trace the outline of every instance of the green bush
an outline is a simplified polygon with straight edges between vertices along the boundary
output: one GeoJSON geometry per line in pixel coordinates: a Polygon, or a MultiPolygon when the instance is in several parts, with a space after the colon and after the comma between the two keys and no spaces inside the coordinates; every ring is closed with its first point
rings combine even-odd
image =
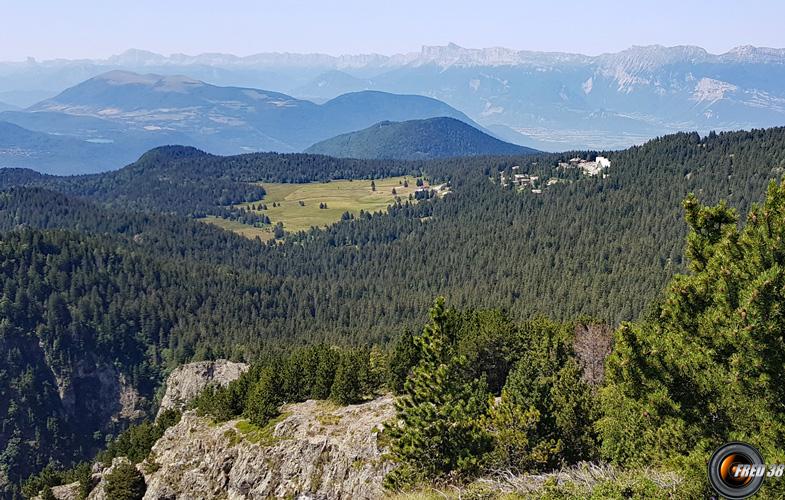
{"type": "Polygon", "coordinates": [[[547,352],[531,349],[531,355],[520,360],[504,386],[500,400],[490,411],[489,426],[494,437],[494,450],[490,459],[495,468],[510,469],[519,472],[550,470],[564,464],[593,458],[596,450],[596,439],[593,428],[596,411],[590,388],[581,380],[576,361],[571,358],[560,359],[547,352]]]}
{"type": "Polygon", "coordinates": [[[146,484],[143,475],[137,470],[135,466],[127,462],[121,462],[110,473],[106,475],[105,480],[104,488],[107,498],[114,500],[142,500],[146,491],[146,484]]]}
{"type": "Polygon", "coordinates": [[[603,416],[599,422],[604,457],[628,465],[690,463],[697,479],[705,485],[705,464],[712,450],[729,440],[747,441],[759,448],[767,462],[776,463],[785,460],[785,369],[785,184],[771,183],[764,204],[751,208],[744,228],[738,228],[735,213],[723,205],[704,207],[692,196],[685,201],[686,218],[691,230],[687,240],[690,274],[675,276],[656,316],[651,321],[624,325],[616,331],[614,348],[607,364],[607,386],[601,391],[603,416]]]}

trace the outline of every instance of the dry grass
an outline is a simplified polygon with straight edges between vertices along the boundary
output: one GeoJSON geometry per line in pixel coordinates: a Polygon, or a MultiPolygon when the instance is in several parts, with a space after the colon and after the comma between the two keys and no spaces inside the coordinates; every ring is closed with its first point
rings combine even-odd
{"type": "Polygon", "coordinates": [[[263,200],[239,205],[244,208],[261,204],[267,204],[267,210],[253,212],[269,216],[273,225],[281,221],[286,231],[295,232],[316,227],[322,227],[339,221],[342,215],[347,212],[357,215],[362,210],[369,212],[383,211],[399,197],[405,199],[417,189],[414,177],[395,177],[375,180],[376,191],[372,191],[371,180],[341,180],[322,183],[291,184],[261,183],[267,193],[263,200]],[[410,183],[407,188],[401,184],[406,180],[410,183]],[[321,204],[326,204],[327,208],[319,208],[321,204]],[[397,194],[391,194],[394,188],[397,194]],[[275,202],[277,207],[271,206],[275,202]]]}
{"type": "MultiPolygon", "coordinates": [[[[242,436],[246,441],[259,444],[263,446],[270,446],[281,440],[272,434],[276,425],[286,419],[291,413],[285,412],[271,420],[263,427],[259,427],[246,420],[240,420],[235,424],[235,428],[242,436]]],[[[228,438],[232,436],[225,436],[228,438]]]]}
{"type": "MultiPolygon", "coordinates": [[[[491,477],[478,480],[477,483],[486,485],[498,492],[512,494],[523,494],[536,493],[547,483],[557,485],[571,484],[580,490],[591,491],[597,485],[604,482],[622,483],[630,479],[631,471],[615,467],[607,464],[585,463],[553,472],[536,475],[516,475],[509,471],[499,471],[491,477]]],[[[662,472],[652,469],[634,470],[636,476],[646,477],[660,488],[666,490],[678,487],[683,479],[674,473],[662,472]]]]}
{"type": "MultiPolygon", "coordinates": [[[[621,469],[605,464],[584,463],[558,471],[541,474],[515,474],[509,471],[499,471],[466,485],[444,485],[423,487],[415,491],[405,492],[392,492],[386,497],[392,500],[497,499],[501,500],[524,499],[555,498],[567,500],[589,498],[596,498],[598,487],[612,483],[620,490],[648,481],[656,485],[658,492],[653,498],[678,498],[678,491],[684,480],[674,473],[663,472],[652,469],[621,469]]],[[[608,498],[623,498],[612,493],[608,498]]],[[[603,492],[600,496],[605,497],[603,492]]]]}
{"type": "Polygon", "coordinates": [[[258,237],[265,241],[273,239],[273,226],[279,222],[283,223],[284,229],[292,233],[307,230],[313,227],[324,227],[339,221],[344,213],[348,212],[356,216],[362,211],[373,213],[386,210],[398,198],[405,200],[417,190],[416,177],[408,176],[374,179],[376,190],[372,189],[371,180],[341,180],[298,184],[280,183],[259,183],[267,193],[262,200],[239,204],[234,206],[259,215],[267,215],[272,223],[267,227],[255,227],[235,221],[212,216],[204,217],[202,221],[236,233],[251,239],[258,237]],[[254,210],[253,207],[266,205],[268,210],[254,210]],[[319,208],[324,204],[327,208],[319,208]],[[404,188],[404,182],[409,184],[404,188]]]}
{"type": "Polygon", "coordinates": [[[264,242],[273,238],[273,231],[269,228],[260,228],[244,224],[240,222],[213,216],[208,216],[197,220],[214,225],[222,229],[236,233],[250,239],[258,237],[264,242]]]}

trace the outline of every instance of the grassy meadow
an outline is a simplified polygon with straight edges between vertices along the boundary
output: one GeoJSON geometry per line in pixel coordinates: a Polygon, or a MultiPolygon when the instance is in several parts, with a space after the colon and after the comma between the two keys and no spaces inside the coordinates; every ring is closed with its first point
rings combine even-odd
{"type": "Polygon", "coordinates": [[[341,180],[325,182],[297,184],[281,183],[259,183],[267,192],[262,200],[236,205],[251,212],[268,216],[272,224],[266,227],[257,228],[237,222],[208,216],[204,221],[250,238],[258,237],[270,240],[273,236],[272,227],[280,221],[287,232],[296,232],[309,229],[314,226],[321,227],[337,222],[346,211],[356,215],[362,210],[370,212],[383,211],[395,201],[396,196],[405,199],[416,190],[416,177],[402,176],[374,180],[377,189],[372,191],[371,180],[341,180]],[[255,210],[254,207],[266,205],[268,210],[255,210]],[[408,187],[404,187],[404,181],[408,181],[408,187]],[[326,208],[320,208],[320,204],[326,204],[326,208]]]}
{"type": "Polygon", "coordinates": [[[273,233],[271,228],[267,227],[255,227],[238,221],[225,219],[214,216],[207,216],[207,217],[200,219],[203,222],[215,225],[227,231],[231,231],[251,239],[258,237],[264,241],[268,240],[273,238],[273,233]]]}

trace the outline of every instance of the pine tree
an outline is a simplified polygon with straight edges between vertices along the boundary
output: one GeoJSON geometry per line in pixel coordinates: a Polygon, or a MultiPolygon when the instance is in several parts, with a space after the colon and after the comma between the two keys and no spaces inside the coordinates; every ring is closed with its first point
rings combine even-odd
{"type": "Polygon", "coordinates": [[[383,351],[379,346],[374,344],[368,353],[367,358],[367,374],[362,387],[363,393],[373,395],[384,384],[384,380],[387,360],[383,351]]]}
{"type": "Polygon", "coordinates": [[[551,469],[565,463],[572,463],[593,458],[595,443],[593,428],[594,418],[594,404],[589,386],[581,380],[580,370],[575,359],[560,356],[535,347],[527,352],[510,375],[502,392],[500,400],[490,411],[489,425],[494,437],[494,449],[492,459],[496,468],[516,471],[521,473],[551,469]]]}
{"type": "Polygon", "coordinates": [[[269,420],[278,415],[278,409],[282,401],[280,390],[280,384],[274,368],[268,367],[262,371],[259,379],[249,392],[245,405],[244,414],[249,420],[253,424],[261,427],[267,424],[269,420]]]}
{"type": "Polygon", "coordinates": [[[303,351],[296,351],[284,361],[281,371],[280,382],[282,396],[285,401],[301,401],[305,399],[310,395],[310,391],[312,387],[312,380],[308,380],[309,370],[315,368],[306,365],[303,351]]]}
{"type": "Polygon", "coordinates": [[[412,370],[417,364],[419,360],[419,350],[416,344],[414,336],[411,331],[407,330],[400,335],[396,341],[388,362],[387,375],[387,385],[389,389],[396,393],[403,391],[405,382],[412,370]]]}
{"type": "Polygon", "coordinates": [[[391,449],[393,458],[402,464],[385,478],[387,487],[402,487],[427,478],[437,479],[451,473],[470,474],[478,469],[484,455],[490,448],[491,440],[480,423],[488,408],[489,393],[484,378],[478,381],[466,380],[463,359],[451,356],[451,346],[454,341],[454,312],[445,309],[443,298],[438,298],[430,312],[431,320],[417,339],[420,361],[405,384],[404,393],[396,402],[397,418],[389,430],[393,439],[391,449]]]}
{"type": "MultiPolygon", "coordinates": [[[[712,450],[724,442],[738,440],[753,443],[769,461],[785,459],[785,415],[781,410],[785,400],[784,339],[785,309],[785,184],[772,183],[763,204],[750,209],[744,229],[738,229],[735,214],[723,205],[704,207],[691,196],[685,201],[686,217],[691,229],[685,253],[690,257],[690,274],[675,276],[662,303],[648,321],[624,325],[616,332],[613,350],[607,361],[606,387],[601,391],[603,416],[598,425],[602,436],[602,450],[607,459],[631,465],[671,464],[680,460],[705,465],[712,450]]],[[[696,474],[695,481],[705,482],[705,473],[696,474]]],[[[771,492],[766,497],[781,497],[771,492]]]]}
{"type": "Polygon", "coordinates": [[[327,399],[330,395],[335,376],[338,361],[336,352],[331,348],[322,346],[318,351],[315,378],[312,390],[311,397],[315,399],[327,399]]]}
{"type": "Polygon", "coordinates": [[[107,498],[114,500],[142,500],[146,491],[146,484],[143,476],[136,468],[136,467],[128,462],[121,462],[106,476],[104,489],[107,498]]]}
{"type": "Polygon", "coordinates": [[[330,398],[336,402],[343,405],[352,404],[357,402],[361,399],[360,388],[360,384],[358,376],[358,368],[355,362],[355,356],[350,353],[344,353],[341,357],[331,389],[330,398]]]}

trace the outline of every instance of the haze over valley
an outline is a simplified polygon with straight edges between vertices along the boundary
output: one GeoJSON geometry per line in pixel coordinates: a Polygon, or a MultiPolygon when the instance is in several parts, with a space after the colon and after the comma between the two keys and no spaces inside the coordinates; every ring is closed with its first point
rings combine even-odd
{"type": "MultiPolygon", "coordinates": [[[[683,130],[711,131],[763,127],[781,124],[785,111],[785,51],[744,45],[716,55],[694,46],[638,46],[619,52],[590,57],[578,54],[537,52],[501,48],[467,49],[453,44],[425,47],[419,52],[385,56],[376,54],[336,56],[316,54],[266,53],[243,57],[221,54],[164,56],[134,49],[106,59],[35,61],[20,63],[0,63],[0,101],[39,111],[54,107],[25,98],[19,91],[34,89],[53,98],[68,87],[81,86],[85,80],[115,70],[168,76],[157,85],[160,92],[177,88],[182,92],[198,80],[211,85],[265,89],[273,99],[282,92],[291,106],[309,99],[321,103],[347,93],[367,90],[427,96],[443,101],[510,142],[546,150],[622,148],[667,133],[683,130]]],[[[303,137],[300,142],[258,135],[254,141],[241,141],[236,146],[289,152],[309,146],[303,137]]],[[[78,101],[64,111],[91,114],[100,111],[78,101]]],[[[105,118],[113,106],[123,110],[123,100],[130,97],[118,94],[118,102],[103,101],[105,118]]],[[[109,81],[134,80],[119,73],[110,73],[109,81]]],[[[154,81],[160,78],[138,76],[137,83],[154,81]]],[[[149,107],[150,121],[154,123],[157,107],[149,107]]],[[[226,117],[221,113],[211,125],[217,127],[226,117]]],[[[248,96],[234,96],[238,103],[248,103],[248,96]]]]}
{"type": "Polygon", "coordinates": [[[336,135],[364,128],[383,120],[406,120],[439,117],[452,117],[476,127],[481,127],[459,111],[435,99],[414,95],[403,95],[372,91],[351,92],[319,104],[278,93],[250,88],[220,87],[182,76],[143,75],[124,71],[111,71],[90,79],[21,111],[0,112],[0,120],[24,129],[15,131],[19,138],[17,143],[10,136],[5,139],[8,143],[0,153],[0,166],[29,167],[52,173],[85,173],[116,169],[136,159],[147,150],[159,145],[176,144],[192,146],[217,154],[232,154],[261,151],[295,152],[303,150],[312,144],[336,135]],[[53,141],[70,141],[72,147],[85,151],[84,161],[78,166],[63,148],[49,147],[44,140],[36,146],[24,137],[43,133],[53,137],[53,141]]]}

